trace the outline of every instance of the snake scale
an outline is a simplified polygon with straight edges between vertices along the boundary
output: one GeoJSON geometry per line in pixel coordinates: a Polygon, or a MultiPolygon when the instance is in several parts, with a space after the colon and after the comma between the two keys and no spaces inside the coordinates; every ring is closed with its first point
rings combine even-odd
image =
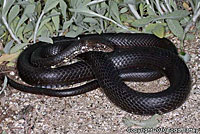
{"type": "Polygon", "coordinates": [[[18,90],[30,93],[52,96],[61,97],[78,95],[95,89],[101,87],[102,91],[106,94],[107,98],[117,106],[128,112],[141,115],[163,114],[171,111],[182,105],[189,95],[191,88],[191,83],[189,70],[183,60],[178,56],[176,47],[174,46],[172,42],[165,38],[159,38],[151,34],[143,34],[139,33],[135,34],[127,33],[105,33],[100,35],[96,34],[82,35],[74,38],[60,37],[53,38],[54,43],[51,45],[43,42],[39,42],[26,48],[20,55],[17,62],[17,68],[21,79],[32,86],[23,85],[9,79],[9,84],[18,90]],[[152,93],[145,93],[133,90],[124,83],[124,81],[151,81],[159,78],[165,76],[169,79],[170,85],[167,89],[160,92],[152,93]],[[79,87],[69,89],[57,90],[53,88],[64,85],[68,85],[85,81],[91,81],[86,84],[79,87]],[[72,59],[75,57],[81,60],[70,65],[58,65],[67,58],[72,59]],[[56,65],[56,67],[51,67],[56,65]]]}

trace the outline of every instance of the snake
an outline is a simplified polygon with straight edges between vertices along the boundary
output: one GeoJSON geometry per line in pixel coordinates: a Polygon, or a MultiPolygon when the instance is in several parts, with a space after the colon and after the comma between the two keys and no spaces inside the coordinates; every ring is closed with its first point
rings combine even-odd
{"type": "Polygon", "coordinates": [[[36,94],[60,97],[79,95],[90,91],[100,87],[110,101],[123,110],[133,114],[144,115],[163,114],[171,111],[181,106],[185,101],[189,95],[191,88],[190,72],[184,61],[178,56],[177,49],[171,41],[165,38],[159,38],[152,34],[136,33],[105,33],[101,34],[94,34],[80,35],[74,38],[60,37],[53,38],[54,43],[52,45],[43,42],[39,42],[26,48],[20,55],[17,61],[17,69],[22,80],[33,86],[29,86],[20,84],[9,78],[8,83],[13,87],[21,91],[36,94]],[[123,82],[126,81],[151,81],[166,75],[171,85],[166,89],[160,92],[152,93],[144,93],[132,89],[123,82]],[[89,83],[75,88],[61,90],[57,90],[52,87],[58,87],[62,85],[78,83],[84,81],[90,81],[89,83]],[[79,62],[64,66],[58,64],[66,59],[73,59],[75,57],[81,60],[79,62]],[[59,66],[54,68],[54,65],[59,66]]]}

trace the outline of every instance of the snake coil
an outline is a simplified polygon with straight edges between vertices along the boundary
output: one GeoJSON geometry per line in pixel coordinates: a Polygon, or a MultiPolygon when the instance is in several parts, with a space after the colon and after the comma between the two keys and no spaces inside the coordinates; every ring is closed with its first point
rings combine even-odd
{"type": "Polygon", "coordinates": [[[182,105],[189,95],[191,87],[190,74],[188,69],[183,60],[178,57],[176,48],[169,40],[164,38],[162,39],[150,34],[137,34],[121,33],[117,34],[111,33],[107,33],[99,35],[95,34],[87,35],[82,35],[75,38],[59,37],[53,38],[55,44],[51,45],[47,45],[47,43],[39,42],[25,49],[20,55],[17,62],[17,67],[19,74],[23,81],[33,86],[26,86],[9,79],[9,84],[18,90],[30,93],[38,94],[61,97],[82,94],[100,87],[106,95],[110,101],[125,111],[136,114],[145,115],[162,114],[173,110],[182,105]],[[136,91],[127,86],[123,81],[151,81],[162,77],[163,75],[167,77],[170,83],[170,87],[163,91],[155,93],[144,93],[136,91]],[[66,57],[72,59],[77,55],[82,60],[73,64],[65,66],[59,66],[55,69],[50,66],[61,63],[66,57]],[[91,82],[76,88],[60,90],[57,90],[53,88],[68,84],[72,84],[90,80],[91,82]],[[89,52],[85,52],[91,48],[93,49],[89,52]],[[93,51],[96,47],[97,45],[97,50],[93,51]],[[74,57],[73,53],[77,53],[74,57]],[[107,50],[101,53],[105,49],[107,50]]]}

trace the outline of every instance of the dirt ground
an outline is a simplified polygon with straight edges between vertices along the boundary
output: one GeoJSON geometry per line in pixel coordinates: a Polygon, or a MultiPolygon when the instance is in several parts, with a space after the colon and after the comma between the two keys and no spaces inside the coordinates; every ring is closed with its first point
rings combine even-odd
{"type": "MultiPolygon", "coordinates": [[[[128,134],[128,127],[123,123],[122,119],[128,117],[134,120],[145,120],[149,118],[149,116],[143,116],[133,115],[121,110],[111,103],[99,89],[93,91],[82,95],[65,98],[50,97],[25,93],[16,90],[9,87],[0,96],[0,133],[5,132],[2,134],[73,134],[104,133],[128,134]]],[[[190,71],[192,80],[192,91],[187,101],[180,107],[172,112],[161,115],[161,119],[159,119],[159,124],[155,127],[162,128],[171,129],[172,132],[179,128],[188,129],[190,128],[190,133],[200,133],[200,37],[198,37],[193,41],[187,41],[185,45],[185,50],[190,54],[191,58],[187,65],[190,71]]],[[[148,91],[162,89],[168,85],[166,78],[161,78],[161,79],[153,82],[141,83],[129,83],[130,86],[137,90],[148,91]]],[[[174,39],[175,45],[178,47],[179,42],[174,39]]],[[[132,129],[142,127],[135,126],[131,126],[132,129]]]]}

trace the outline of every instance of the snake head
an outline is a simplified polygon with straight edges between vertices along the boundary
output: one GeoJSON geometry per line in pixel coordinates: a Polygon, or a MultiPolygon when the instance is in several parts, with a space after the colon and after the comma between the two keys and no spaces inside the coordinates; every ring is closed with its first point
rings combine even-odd
{"type": "Polygon", "coordinates": [[[93,39],[87,39],[89,40],[85,40],[81,43],[82,45],[82,51],[88,52],[89,51],[95,51],[106,52],[110,52],[114,51],[114,48],[111,42],[105,40],[93,39]]]}

